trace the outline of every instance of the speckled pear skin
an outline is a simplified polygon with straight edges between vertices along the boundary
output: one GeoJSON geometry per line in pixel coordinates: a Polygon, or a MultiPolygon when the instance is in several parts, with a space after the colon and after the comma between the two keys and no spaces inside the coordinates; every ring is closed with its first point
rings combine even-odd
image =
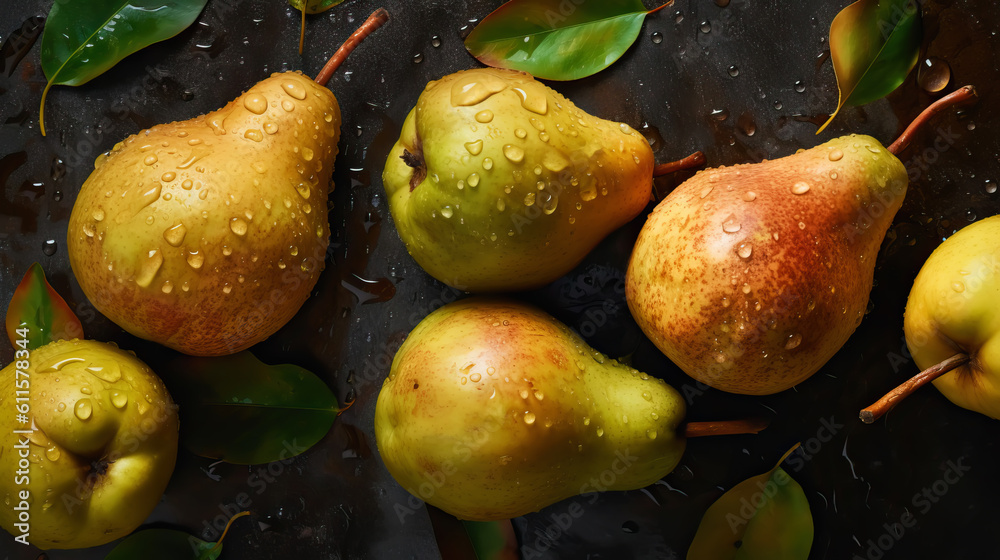
{"type": "Polygon", "coordinates": [[[219,110],[185,121],[159,125],[127,138],[97,160],[94,171],[81,188],[70,219],[67,238],[72,270],[88,298],[99,311],[132,334],[192,355],[222,355],[238,352],[272,335],[294,315],[308,297],[323,267],[329,239],[327,199],[341,125],[340,107],[332,93],[299,72],[274,74],[219,110]]]}
{"type": "Polygon", "coordinates": [[[0,478],[0,497],[7,506],[0,508],[0,526],[13,534],[22,534],[15,527],[20,491],[29,490],[30,544],[43,549],[71,549],[98,546],[125,536],[142,524],[159,502],[174,469],[178,446],[178,411],[162,381],[133,354],[99,341],[75,340],[53,342],[30,351],[30,366],[25,368],[14,361],[0,372],[0,403],[5,411],[0,422],[0,469],[9,475],[0,478]],[[16,379],[15,369],[26,372],[31,382],[30,424],[20,425],[14,415],[16,379]],[[16,446],[27,440],[28,482],[14,483],[21,451],[16,446]],[[13,433],[28,428],[35,430],[29,435],[13,433]]]}
{"type": "Polygon", "coordinates": [[[430,275],[454,287],[473,292],[514,291],[542,286],[569,272],[604,237],[639,214],[650,200],[653,157],[648,141],[629,126],[590,116],[571,102],[524,72],[487,68],[459,72],[429,83],[403,124],[400,138],[389,154],[382,176],[395,226],[410,254],[430,275]]]}
{"type": "Polygon", "coordinates": [[[646,335],[673,361],[695,380],[728,392],[759,395],[779,392],[802,382],[821,368],[845,343],[863,318],[872,284],[876,254],[907,190],[907,173],[901,162],[872,137],[851,135],[777,160],[701,171],[672,192],[655,209],[640,232],[626,274],[626,298],[632,314],[646,335]]]}
{"type": "Polygon", "coordinates": [[[677,433],[686,411],[683,397],[666,383],[601,355],[559,321],[534,307],[516,301],[475,297],[448,304],[429,315],[412,331],[398,351],[377,400],[374,427],[379,453],[390,474],[411,494],[462,519],[482,521],[509,519],[533,512],[571,496],[599,491],[638,489],[654,483],[675,469],[684,451],[685,439],[677,433]]]}

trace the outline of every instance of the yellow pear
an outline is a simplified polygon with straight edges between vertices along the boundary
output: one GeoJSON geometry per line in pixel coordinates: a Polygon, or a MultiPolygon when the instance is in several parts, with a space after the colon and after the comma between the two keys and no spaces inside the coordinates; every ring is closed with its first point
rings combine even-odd
{"type": "Polygon", "coordinates": [[[570,271],[603,238],[638,215],[651,199],[653,156],[647,139],[627,125],[596,118],[577,108],[571,101],[522,72],[487,68],[457,72],[428,84],[404,122],[399,140],[390,152],[382,175],[396,229],[412,257],[432,276],[452,286],[475,293],[531,289],[549,283],[570,271]]]}
{"type": "Polygon", "coordinates": [[[527,514],[569,497],[598,491],[636,489],[652,484],[673,470],[683,454],[686,439],[677,431],[686,410],[682,396],[666,383],[603,356],[554,318],[531,306],[511,301],[471,298],[444,306],[424,319],[409,335],[397,353],[376,404],[375,431],[379,453],[392,476],[413,495],[460,518],[481,521],[506,519],[527,514]]]}

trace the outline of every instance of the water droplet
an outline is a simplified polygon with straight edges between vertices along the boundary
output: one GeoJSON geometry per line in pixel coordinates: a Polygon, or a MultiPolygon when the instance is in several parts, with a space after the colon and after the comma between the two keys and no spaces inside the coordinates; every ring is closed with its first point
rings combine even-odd
{"type": "Polygon", "coordinates": [[[947,62],[941,59],[934,57],[928,57],[918,66],[917,81],[921,88],[930,93],[935,93],[943,90],[949,84],[951,77],[951,69],[947,62]]]}
{"type": "Polygon", "coordinates": [[[544,395],[541,391],[537,391],[537,389],[534,393],[534,397],[538,400],[540,401],[544,399],[544,395]]]}
{"type": "Polygon", "coordinates": [[[57,249],[57,242],[52,239],[43,242],[42,249],[43,254],[47,256],[51,256],[55,254],[57,249]]]}
{"type": "Polygon", "coordinates": [[[235,217],[230,220],[230,230],[237,235],[242,236],[247,233],[248,225],[246,221],[239,217],[235,217]]]}
{"type": "Polygon", "coordinates": [[[157,249],[149,251],[141,265],[139,273],[136,278],[136,283],[143,288],[148,287],[158,272],[163,262],[163,258],[162,253],[157,249]]]}
{"type": "Polygon", "coordinates": [[[602,427],[598,427],[596,431],[596,435],[599,437],[603,437],[604,433],[604,429],[602,427]]]}
{"type": "Polygon", "coordinates": [[[168,294],[172,292],[173,288],[173,283],[168,280],[163,283],[161,287],[161,290],[164,294],[168,294]]]}
{"type": "Polygon", "coordinates": [[[173,181],[176,177],[176,173],[172,172],[167,172],[161,175],[161,181],[165,182],[169,182],[173,181]]]}
{"type": "Polygon", "coordinates": [[[791,191],[793,194],[800,195],[807,193],[810,189],[810,185],[805,182],[799,181],[792,186],[791,191]]]}
{"type": "Polygon", "coordinates": [[[721,122],[726,120],[729,116],[728,110],[724,108],[720,109],[714,109],[711,113],[711,117],[717,121],[721,122]]]}
{"type": "Polygon", "coordinates": [[[308,199],[311,194],[311,188],[306,184],[301,182],[296,185],[296,190],[300,195],[304,199],[308,199]]]}
{"type": "Polygon", "coordinates": [[[746,259],[750,257],[752,253],[752,246],[748,243],[741,243],[738,248],[737,252],[740,257],[746,259]]]}
{"type": "Polygon", "coordinates": [[[530,425],[534,423],[536,419],[536,417],[534,413],[530,412],[526,412],[524,415],[524,423],[528,425],[530,425]]]}
{"type": "Polygon", "coordinates": [[[295,108],[295,104],[291,101],[287,99],[282,99],[281,104],[282,108],[287,112],[292,112],[295,108]]]}
{"type": "Polygon", "coordinates": [[[804,230],[806,226],[807,225],[803,222],[799,222],[798,225],[799,229],[804,230]]]}
{"type": "Polygon", "coordinates": [[[490,110],[482,110],[475,115],[476,121],[480,123],[487,123],[491,122],[494,118],[494,113],[490,110]]]}
{"type": "Polygon", "coordinates": [[[843,158],[844,154],[841,150],[837,149],[833,149],[833,150],[829,152],[828,157],[830,161],[838,161],[843,158]]]}
{"type": "Polygon", "coordinates": [[[526,194],[524,198],[524,202],[525,206],[530,206],[534,205],[536,196],[534,192],[530,192],[526,194]]]}
{"type": "Polygon", "coordinates": [[[524,151],[519,147],[509,144],[508,144],[503,147],[503,153],[507,159],[514,163],[522,163],[524,156],[524,151]]]}
{"type": "Polygon", "coordinates": [[[92,216],[95,221],[98,222],[102,221],[105,217],[105,213],[102,209],[98,209],[93,212],[92,216]]]}
{"type": "Polygon", "coordinates": [[[662,43],[663,38],[663,34],[660,32],[653,32],[651,35],[651,40],[654,44],[658,44],[662,43]]]}
{"type": "Polygon", "coordinates": [[[757,194],[753,191],[749,191],[745,193],[744,193],[743,197],[742,197],[744,201],[750,202],[754,201],[757,197],[757,194]]]}
{"type": "Polygon", "coordinates": [[[714,185],[708,185],[701,190],[700,194],[700,198],[703,199],[707,197],[714,189],[714,185]]]}
{"type": "Polygon", "coordinates": [[[422,62],[424,57],[422,53],[418,53],[414,55],[413,55],[412,59],[413,63],[418,64],[422,62]]]}
{"type": "Polygon", "coordinates": [[[453,210],[450,206],[446,206],[441,209],[441,215],[445,218],[451,218],[453,215],[453,210]]]}
{"type": "Polygon", "coordinates": [[[655,440],[657,437],[657,431],[654,429],[648,429],[646,432],[647,437],[652,440],[655,440]]]}
{"type": "Polygon", "coordinates": [[[128,399],[127,394],[119,391],[113,391],[111,394],[111,401],[114,406],[119,409],[123,408],[127,405],[128,399]]]}
{"type": "Polygon", "coordinates": [[[472,373],[469,377],[470,381],[475,382],[479,382],[481,379],[481,374],[477,373],[472,373]]]}
{"type": "Polygon", "coordinates": [[[727,233],[735,233],[741,230],[741,225],[734,216],[730,215],[723,224],[723,231],[727,233]]]}
{"type": "Polygon", "coordinates": [[[306,161],[311,161],[314,157],[314,152],[311,148],[303,147],[301,151],[302,158],[306,161]]]}
{"type": "Polygon", "coordinates": [[[704,21],[700,24],[699,29],[701,32],[706,34],[711,32],[712,26],[711,28],[711,23],[708,21],[704,21]]]}
{"type": "Polygon", "coordinates": [[[183,242],[187,231],[185,225],[180,223],[165,230],[163,234],[164,239],[173,247],[179,247],[183,242]]]}
{"type": "Polygon", "coordinates": [[[74,415],[81,420],[86,421],[91,417],[93,410],[92,399],[86,398],[78,400],[74,408],[74,415]]]}
{"type": "Polygon", "coordinates": [[[728,308],[729,307],[731,303],[729,299],[729,298],[724,296],[721,303],[724,308],[728,308]]]}
{"type": "Polygon", "coordinates": [[[270,135],[276,134],[278,130],[278,125],[272,122],[268,122],[263,125],[264,132],[270,135]]]}
{"type": "Polygon", "coordinates": [[[442,42],[441,38],[436,35],[431,38],[431,45],[435,48],[437,48],[441,46],[442,42]]]}
{"type": "Polygon", "coordinates": [[[263,114],[267,108],[267,100],[263,95],[257,94],[252,94],[244,97],[244,107],[255,114],[263,114]]]}
{"type": "Polygon", "coordinates": [[[803,93],[805,91],[806,87],[804,84],[804,82],[800,80],[801,81],[796,81],[794,85],[794,90],[799,93],[803,93]]]}
{"type": "Polygon", "coordinates": [[[246,138],[256,142],[261,142],[263,139],[263,135],[260,130],[256,129],[249,129],[245,131],[244,136],[246,138]]]}
{"type": "Polygon", "coordinates": [[[471,155],[475,156],[479,155],[482,151],[483,147],[483,140],[475,140],[477,141],[468,142],[464,144],[465,148],[471,155]]]}
{"type": "Polygon", "coordinates": [[[741,289],[742,293],[747,294],[749,294],[752,290],[751,286],[747,283],[744,283],[741,289]]]}
{"type": "Polygon", "coordinates": [[[952,289],[957,293],[961,293],[965,291],[965,284],[961,281],[956,281],[951,284],[952,289]]]}
{"type": "Polygon", "coordinates": [[[199,269],[203,266],[204,260],[204,255],[197,251],[193,251],[188,254],[186,261],[194,269],[199,269]]]}
{"type": "Polygon", "coordinates": [[[775,101],[773,105],[775,110],[780,110],[783,108],[783,104],[779,101],[775,101]]]}
{"type": "Polygon", "coordinates": [[[282,87],[287,94],[292,97],[299,100],[306,100],[306,92],[303,87],[298,84],[294,82],[289,82],[282,83],[282,87]]]}
{"type": "Polygon", "coordinates": [[[82,229],[86,236],[92,238],[96,233],[96,229],[93,225],[89,224],[85,224],[82,229]]]}
{"type": "Polygon", "coordinates": [[[740,72],[738,67],[734,65],[730,65],[728,69],[728,74],[732,77],[736,77],[738,76],[740,72]]]}
{"type": "Polygon", "coordinates": [[[150,155],[145,157],[144,161],[145,165],[149,166],[155,164],[157,161],[157,157],[154,155],[150,155]]]}
{"type": "Polygon", "coordinates": [[[480,182],[480,176],[476,173],[471,173],[467,178],[467,182],[470,187],[474,188],[478,186],[480,182]]]}
{"type": "Polygon", "coordinates": [[[993,194],[997,192],[997,184],[988,180],[986,180],[985,185],[985,189],[986,193],[991,194],[993,194]]]}
{"type": "Polygon", "coordinates": [[[799,334],[794,334],[789,336],[787,341],[785,345],[785,349],[789,350],[793,349],[797,347],[801,344],[802,340],[802,336],[799,334]]]}
{"type": "Polygon", "coordinates": [[[46,458],[51,462],[55,462],[59,460],[61,456],[60,450],[57,447],[53,446],[47,449],[45,453],[46,458]]]}

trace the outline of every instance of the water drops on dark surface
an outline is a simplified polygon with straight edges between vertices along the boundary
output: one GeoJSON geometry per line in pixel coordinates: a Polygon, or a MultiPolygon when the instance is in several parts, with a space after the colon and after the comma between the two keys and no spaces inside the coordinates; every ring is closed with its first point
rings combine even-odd
{"type": "Polygon", "coordinates": [[[50,176],[53,182],[61,180],[65,176],[66,172],[66,164],[62,159],[58,157],[54,157],[52,160],[52,164],[50,174],[50,176]]]}
{"type": "Polygon", "coordinates": [[[712,111],[711,116],[714,120],[721,122],[726,120],[729,116],[728,110],[723,108],[724,109],[716,109],[712,111]]]}
{"type": "Polygon", "coordinates": [[[435,35],[431,37],[431,43],[432,47],[437,48],[438,48],[442,45],[442,41],[440,37],[441,36],[435,35]]]}
{"type": "Polygon", "coordinates": [[[934,93],[942,91],[949,84],[951,77],[951,69],[947,62],[941,59],[934,57],[928,57],[921,62],[918,67],[917,80],[921,88],[930,93],[934,93]]]}
{"type": "Polygon", "coordinates": [[[674,17],[675,23],[680,23],[683,21],[684,17],[683,13],[680,11],[676,11],[674,17]]]}
{"type": "Polygon", "coordinates": [[[977,215],[974,209],[970,208],[968,208],[965,214],[965,218],[968,222],[972,222],[976,221],[977,217],[977,215]]]}
{"type": "Polygon", "coordinates": [[[653,32],[651,35],[651,40],[654,44],[658,44],[662,43],[663,38],[663,34],[662,33],[657,31],[658,32],[653,32]]]}
{"type": "Polygon", "coordinates": [[[193,97],[195,96],[193,92],[189,90],[185,89],[181,94],[180,98],[184,101],[190,101],[195,98],[193,97]]]}
{"type": "Polygon", "coordinates": [[[355,136],[360,137],[363,133],[363,129],[360,125],[356,125],[355,130],[355,136]]]}
{"type": "Polygon", "coordinates": [[[986,193],[991,194],[995,193],[997,190],[997,185],[996,183],[991,181],[992,180],[986,180],[985,183],[985,189],[986,193]]]}
{"type": "Polygon", "coordinates": [[[622,529],[624,533],[634,534],[639,532],[639,528],[638,524],[634,521],[625,521],[622,525],[622,529]]]}
{"type": "Polygon", "coordinates": [[[706,34],[711,32],[712,27],[710,22],[706,20],[707,21],[703,21],[700,25],[699,28],[701,32],[706,34]]]}
{"type": "Polygon", "coordinates": [[[62,191],[58,190],[55,190],[53,194],[53,199],[55,202],[59,202],[63,199],[63,195],[62,191]]]}
{"type": "Polygon", "coordinates": [[[51,256],[55,254],[57,249],[57,243],[55,239],[50,239],[43,242],[42,249],[43,254],[47,256],[51,256]]]}
{"type": "Polygon", "coordinates": [[[640,131],[649,143],[651,148],[654,152],[660,148],[665,142],[663,137],[658,129],[648,123],[644,123],[640,130],[640,131]]]}
{"type": "Polygon", "coordinates": [[[746,111],[738,119],[737,123],[741,131],[748,136],[753,136],[756,131],[756,127],[755,120],[752,113],[750,111],[746,111]]]}
{"type": "Polygon", "coordinates": [[[795,82],[794,87],[795,91],[799,93],[803,93],[806,88],[804,82],[800,80],[795,82]]]}
{"type": "Polygon", "coordinates": [[[736,77],[738,76],[740,71],[738,67],[734,65],[730,65],[728,69],[728,74],[732,77],[736,77]]]}
{"type": "Polygon", "coordinates": [[[972,131],[976,129],[976,125],[975,123],[970,121],[966,126],[967,130],[972,131]]]}
{"type": "Polygon", "coordinates": [[[775,101],[773,105],[776,110],[780,110],[783,108],[783,104],[779,101],[775,101]]]}
{"type": "Polygon", "coordinates": [[[414,55],[413,54],[412,61],[417,64],[418,64],[422,62],[424,58],[424,57],[422,53],[418,53],[414,55]]]}

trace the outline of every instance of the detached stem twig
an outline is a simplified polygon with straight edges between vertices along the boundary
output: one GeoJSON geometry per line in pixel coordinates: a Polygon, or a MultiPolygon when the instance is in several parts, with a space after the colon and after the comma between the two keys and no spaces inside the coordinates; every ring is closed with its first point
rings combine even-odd
{"type": "Polygon", "coordinates": [[[705,155],[700,151],[698,151],[680,160],[666,163],[655,166],[653,170],[653,177],[658,177],[679,171],[700,167],[706,163],[705,155]]]}
{"type": "Polygon", "coordinates": [[[921,112],[903,132],[896,141],[887,148],[889,152],[897,155],[907,148],[917,130],[939,112],[954,105],[968,101],[976,97],[976,92],[974,86],[967,85],[940,99],[930,105],[921,112]]]}
{"type": "Polygon", "coordinates": [[[752,419],[730,420],[725,421],[691,422],[685,424],[682,430],[682,436],[686,438],[709,436],[727,435],[748,434],[755,434],[766,428],[770,422],[764,419],[754,418],[752,419]]]}
{"type": "Polygon", "coordinates": [[[950,357],[943,361],[922,371],[913,377],[901,384],[870,406],[862,410],[859,415],[860,419],[867,424],[871,424],[890,410],[897,404],[919,388],[944,374],[969,362],[971,358],[968,354],[960,353],[950,357]]]}
{"type": "Polygon", "coordinates": [[[389,14],[385,9],[379,8],[352,34],[327,62],[315,78],[315,82],[321,85],[325,85],[343,62],[362,40],[379,28],[389,19],[389,14]]]}

